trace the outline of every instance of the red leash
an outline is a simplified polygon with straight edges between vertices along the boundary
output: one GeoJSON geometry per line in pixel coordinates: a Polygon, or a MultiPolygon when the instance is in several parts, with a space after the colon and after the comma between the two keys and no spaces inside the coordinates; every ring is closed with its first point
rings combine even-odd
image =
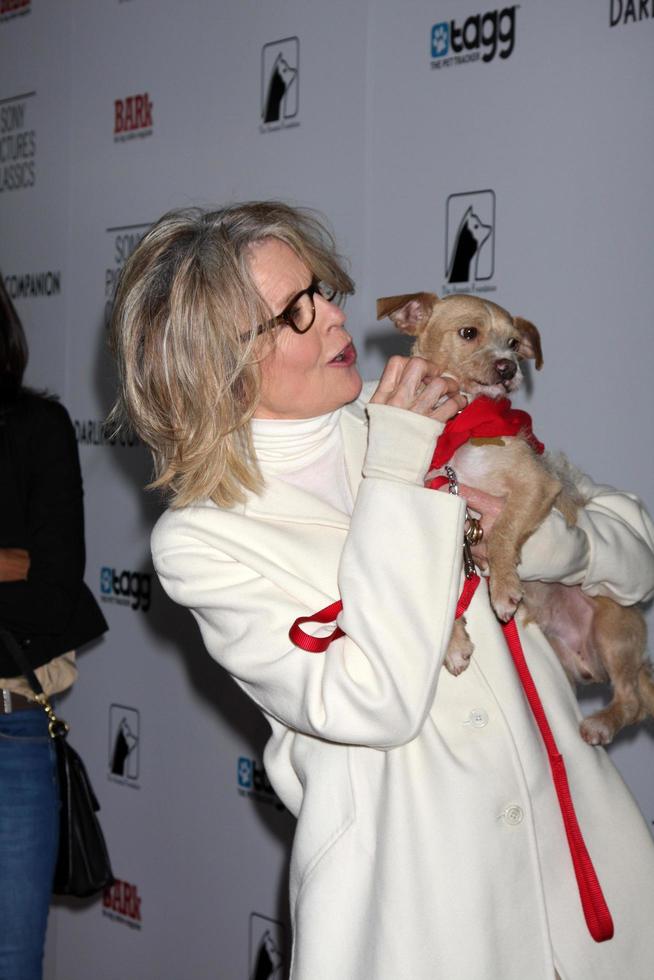
{"type": "Polygon", "coordinates": [[[576,816],[563,757],[559,751],[534,682],[525,659],[516,623],[513,619],[502,626],[506,641],[523,688],[546,749],[576,877],[584,915],[591,936],[597,943],[609,940],[614,936],[614,925],[576,816]]]}
{"type": "MultiPolygon", "coordinates": [[[[614,936],[613,922],[576,817],[563,758],[558,749],[536,687],[526,662],[515,620],[501,626],[523,688],[546,749],[572,860],[584,915],[591,936],[597,942],[609,940],[614,936]]],[[[301,624],[312,622],[323,624],[334,622],[343,607],[342,601],[338,600],[313,615],[297,618],[289,632],[290,640],[298,647],[312,653],[323,653],[333,640],[346,634],[338,626],[326,637],[315,637],[301,629],[301,624]]],[[[467,609],[480,582],[480,577],[476,574],[466,579],[456,607],[455,617],[459,618],[467,609]]]]}

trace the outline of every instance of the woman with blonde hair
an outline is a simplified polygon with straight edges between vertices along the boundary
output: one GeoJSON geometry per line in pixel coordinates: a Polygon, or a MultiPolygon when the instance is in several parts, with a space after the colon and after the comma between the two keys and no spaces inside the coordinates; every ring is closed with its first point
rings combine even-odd
{"type": "MultiPolygon", "coordinates": [[[[596,944],[586,928],[548,762],[484,587],[478,589],[466,615],[476,657],[459,678],[441,669],[461,586],[465,499],[423,487],[436,436],[465,403],[453,384],[420,358],[392,357],[378,384],[362,386],[340,298],[354,288],[327,230],[314,215],[278,202],[257,202],[206,212],[195,209],[168,213],[148,232],[125,267],[114,306],[113,333],[122,387],[114,418],[126,417],[153,451],[156,486],[168,492],[171,505],[151,535],[155,567],[167,594],[194,613],[208,650],[257,704],[272,727],[264,758],[269,781],[298,821],[291,862],[292,980],[553,980],[557,971],[564,980],[643,980],[651,974],[654,850],[647,826],[604,750],[589,747],[580,739],[578,707],[557,658],[535,625],[522,629],[525,654],[571,774],[577,813],[616,926],[613,940],[596,944]],[[340,600],[339,629],[323,652],[311,653],[288,636],[294,622],[340,600]]],[[[635,498],[591,483],[591,500],[571,529],[555,511],[524,546],[520,574],[525,579],[557,580],[632,603],[653,594],[652,526],[635,498]]],[[[461,488],[488,530],[501,502],[468,488],[461,488]]]]}

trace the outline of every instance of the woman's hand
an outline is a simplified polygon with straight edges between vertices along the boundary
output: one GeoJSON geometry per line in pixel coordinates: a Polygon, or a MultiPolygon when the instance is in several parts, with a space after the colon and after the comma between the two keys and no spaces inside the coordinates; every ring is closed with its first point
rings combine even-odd
{"type": "Polygon", "coordinates": [[[484,533],[481,542],[471,548],[472,555],[478,565],[482,568],[487,568],[487,538],[506,501],[505,497],[492,495],[464,484],[459,484],[459,493],[466,501],[471,515],[479,520],[484,533]]]}
{"type": "Polygon", "coordinates": [[[30,562],[29,554],[25,549],[17,548],[0,548],[0,582],[6,582],[26,580],[28,574],[30,562]]]}
{"type": "Polygon", "coordinates": [[[377,388],[371,399],[371,403],[388,405],[404,409],[442,422],[446,422],[464,408],[468,401],[459,392],[456,380],[438,375],[434,364],[420,357],[392,356],[387,363],[377,388]]]}

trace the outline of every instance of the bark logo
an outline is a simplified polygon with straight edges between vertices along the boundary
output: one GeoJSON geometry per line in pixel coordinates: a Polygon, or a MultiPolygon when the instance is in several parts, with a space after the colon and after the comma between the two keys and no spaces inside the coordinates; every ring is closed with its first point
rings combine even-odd
{"type": "Polygon", "coordinates": [[[31,7],[31,0],[0,0],[0,22],[19,16],[30,13],[31,7]]]}
{"type": "Polygon", "coordinates": [[[148,93],[135,95],[114,101],[114,141],[120,142],[136,138],[146,137],[152,135],[153,129],[153,104],[148,93]]]}
{"type": "Polygon", "coordinates": [[[119,921],[133,929],[141,930],[142,924],[141,899],[139,895],[137,886],[122,880],[116,880],[114,884],[104,889],[103,896],[103,915],[115,921],[119,921]]]}

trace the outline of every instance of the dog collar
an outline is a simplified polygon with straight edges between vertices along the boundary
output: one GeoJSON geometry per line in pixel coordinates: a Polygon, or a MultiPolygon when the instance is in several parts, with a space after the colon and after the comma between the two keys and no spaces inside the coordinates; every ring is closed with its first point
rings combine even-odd
{"type": "Polygon", "coordinates": [[[540,455],[545,451],[544,444],[539,441],[533,433],[531,416],[527,412],[512,408],[508,397],[496,400],[483,395],[475,399],[453,418],[448,421],[437,442],[429,469],[439,469],[453,457],[455,451],[471,439],[492,439],[504,436],[514,436],[521,434],[536,453],[540,455]]]}

